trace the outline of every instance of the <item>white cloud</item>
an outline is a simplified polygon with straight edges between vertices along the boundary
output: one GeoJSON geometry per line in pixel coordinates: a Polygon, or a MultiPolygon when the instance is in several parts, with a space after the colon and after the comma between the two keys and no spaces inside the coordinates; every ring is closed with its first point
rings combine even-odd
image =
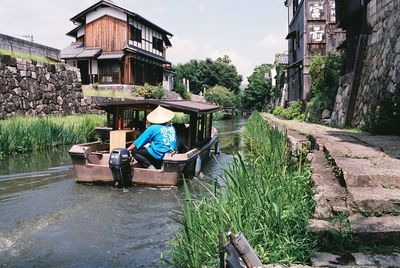
{"type": "Polygon", "coordinates": [[[212,50],[212,45],[207,42],[200,42],[196,40],[184,37],[175,36],[171,38],[172,47],[167,52],[167,58],[174,64],[180,63],[184,63],[192,59],[202,59],[208,56],[212,50]]]}
{"type": "Polygon", "coordinates": [[[200,13],[205,13],[206,9],[205,5],[203,4],[199,5],[199,7],[200,13]]]}
{"type": "Polygon", "coordinates": [[[283,33],[267,33],[264,37],[258,44],[259,47],[264,48],[266,53],[271,56],[273,57],[276,53],[280,53],[286,51],[287,51],[288,44],[286,39],[285,38],[285,32],[281,32],[283,33]]]}

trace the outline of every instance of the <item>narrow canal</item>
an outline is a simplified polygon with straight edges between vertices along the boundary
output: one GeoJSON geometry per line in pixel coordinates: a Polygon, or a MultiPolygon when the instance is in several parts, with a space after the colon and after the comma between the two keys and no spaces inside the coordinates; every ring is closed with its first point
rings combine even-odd
{"type": "MultiPolygon", "coordinates": [[[[143,267],[161,267],[166,266],[160,260],[160,255],[168,253],[168,243],[179,224],[170,218],[171,211],[180,209],[179,199],[182,194],[182,187],[163,190],[136,186],[125,193],[106,186],[95,186],[76,184],[68,154],[68,148],[59,148],[55,150],[11,158],[0,162],[0,267],[82,267],[108,267],[112,266],[143,267]]],[[[246,123],[245,119],[233,119],[214,123],[220,134],[221,154],[209,160],[203,168],[204,176],[209,177],[218,175],[222,172],[220,166],[232,160],[231,154],[238,150],[240,143],[240,133],[246,123]]]]}

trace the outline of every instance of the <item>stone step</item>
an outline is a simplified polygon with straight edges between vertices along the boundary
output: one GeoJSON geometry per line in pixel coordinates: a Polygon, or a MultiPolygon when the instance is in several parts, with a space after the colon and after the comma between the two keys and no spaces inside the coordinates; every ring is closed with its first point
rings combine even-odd
{"type": "Polygon", "coordinates": [[[400,216],[393,216],[387,215],[380,217],[365,217],[361,215],[355,214],[348,217],[351,233],[356,237],[362,242],[366,244],[379,244],[394,245],[398,245],[400,238],[400,216]]]}
{"type": "Polygon", "coordinates": [[[396,188],[400,188],[400,160],[388,157],[386,158],[376,158],[360,159],[341,157],[334,158],[337,167],[341,169],[346,186],[347,187],[375,187],[396,188]]]}
{"type": "Polygon", "coordinates": [[[326,252],[317,252],[311,257],[312,267],[371,267],[400,267],[400,254],[396,252],[389,254],[373,254],[359,253],[361,252],[354,253],[334,254],[326,252]]]}
{"type": "Polygon", "coordinates": [[[332,219],[336,215],[341,212],[349,211],[346,205],[346,189],[342,187],[337,179],[332,172],[323,152],[322,151],[314,150],[312,154],[311,166],[313,171],[311,179],[313,186],[315,190],[315,194],[313,198],[316,204],[314,213],[312,218],[319,219],[332,219]]]}
{"type": "Polygon", "coordinates": [[[369,213],[376,216],[378,214],[386,214],[390,213],[395,214],[400,214],[400,189],[396,188],[390,189],[391,188],[375,187],[348,187],[347,203],[349,207],[351,207],[353,211],[365,213],[369,213]]]}

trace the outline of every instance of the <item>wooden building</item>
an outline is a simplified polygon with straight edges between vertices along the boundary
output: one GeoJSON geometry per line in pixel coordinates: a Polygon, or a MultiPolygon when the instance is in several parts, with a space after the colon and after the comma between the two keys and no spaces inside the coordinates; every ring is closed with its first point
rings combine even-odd
{"type": "Polygon", "coordinates": [[[336,12],[334,0],[286,0],[285,5],[288,9],[288,34],[286,38],[288,41],[288,65],[287,69],[288,89],[288,102],[300,99],[307,100],[311,98],[309,68],[312,58],[318,53],[323,55],[330,51],[335,50],[343,41],[345,37],[343,30],[336,28],[336,12]]]}
{"type": "Polygon", "coordinates": [[[61,58],[65,60],[67,64],[80,68],[82,83],[87,84],[95,83],[104,84],[121,84],[142,85],[146,83],[154,85],[162,84],[167,89],[171,89],[172,81],[174,73],[170,63],[166,58],[166,49],[171,46],[170,38],[172,34],[144,18],[138,14],[121,7],[112,2],[102,0],[69,19],[78,26],[66,34],[75,38],[75,42],[61,51],[61,58]]]}

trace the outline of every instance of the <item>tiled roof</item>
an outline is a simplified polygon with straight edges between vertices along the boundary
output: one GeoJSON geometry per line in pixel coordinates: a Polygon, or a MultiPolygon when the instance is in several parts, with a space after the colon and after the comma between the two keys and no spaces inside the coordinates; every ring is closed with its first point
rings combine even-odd
{"type": "Polygon", "coordinates": [[[80,53],[84,50],[83,44],[78,43],[74,43],[69,46],[61,50],[61,58],[65,59],[66,58],[74,58],[80,53]]]}
{"type": "Polygon", "coordinates": [[[107,59],[120,59],[124,56],[124,52],[122,51],[119,51],[115,52],[102,52],[100,56],[97,58],[98,60],[107,59]]]}
{"type": "Polygon", "coordinates": [[[80,43],[74,43],[69,46],[61,50],[61,57],[62,59],[83,58],[91,58],[95,57],[101,52],[101,48],[86,48],[80,43]]]}

